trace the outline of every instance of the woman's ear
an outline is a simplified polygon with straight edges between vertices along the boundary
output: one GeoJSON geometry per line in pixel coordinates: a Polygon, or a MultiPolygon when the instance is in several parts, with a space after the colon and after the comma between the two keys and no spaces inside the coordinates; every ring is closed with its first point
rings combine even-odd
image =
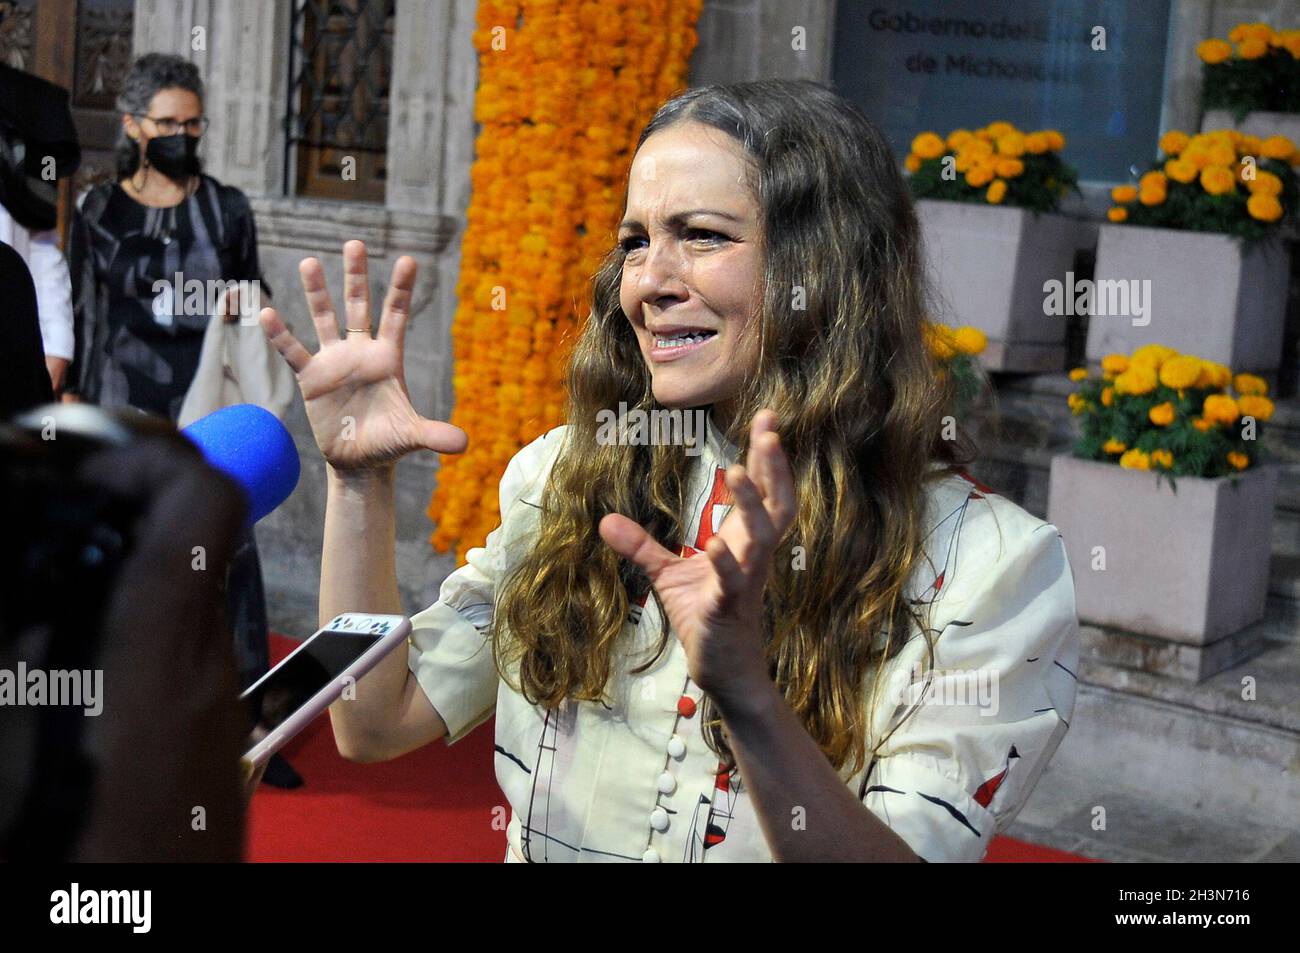
{"type": "Polygon", "coordinates": [[[139,142],[142,130],[140,125],[132,114],[124,113],[122,117],[122,125],[124,130],[129,138],[134,141],[139,142]]]}

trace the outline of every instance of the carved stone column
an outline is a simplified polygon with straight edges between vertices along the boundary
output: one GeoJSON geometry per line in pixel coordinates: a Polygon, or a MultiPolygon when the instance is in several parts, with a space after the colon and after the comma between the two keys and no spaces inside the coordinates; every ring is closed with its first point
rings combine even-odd
{"type": "Polygon", "coordinates": [[[468,169],[473,157],[474,141],[473,103],[477,82],[476,52],[468,40],[474,28],[477,4],[474,0],[441,0],[430,3],[398,3],[394,41],[388,148],[388,180],[386,205],[390,208],[463,216],[469,201],[468,169]]]}

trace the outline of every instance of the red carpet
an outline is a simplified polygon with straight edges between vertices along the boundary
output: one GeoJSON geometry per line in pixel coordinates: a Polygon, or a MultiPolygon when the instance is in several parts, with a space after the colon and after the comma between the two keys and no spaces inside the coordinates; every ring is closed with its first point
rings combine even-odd
{"type": "MultiPolygon", "coordinates": [[[[296,790],[281,790],[262,784],[250,808],[246,857],[253,862],[502,861],[506,848],[504,829],[509,810],[496,783],[493,762],[494,725],[491,719],[452,747],[438,741],[394,761],[368,765],[351,764],[338,756],[327,714],[321,717],[284,749],[284,754],[306,782],[296,790]]],[[[1086,858],[1002,837],[995,837],[984,862],[1089,862],[1086,858]]],[[[277,662],[295,645],[286,637],[272,636],[272,659],[277,662]]]]}
{"type": "MultiPolygon", "coordinates": [[[[306,782],[295,790],[282,790],[261,783],[250,808],[245,857],[253,862],[284,861],[478,861],[501,862],[506,850],[504,820],[493,827],[493,808],[506,802],[495,781],[493,762],[494,725],[491,719],[452,747],[438,741],[393,761],[374,764],[353,764],[337,754],[328,715],[324,714],[281,751],[306,782]]],[[[273,664],[285,656],[297,643],[274,634],[270,645],[273,664]]],[[[508,820],[508,804],[502,816],[508,820]]]]}

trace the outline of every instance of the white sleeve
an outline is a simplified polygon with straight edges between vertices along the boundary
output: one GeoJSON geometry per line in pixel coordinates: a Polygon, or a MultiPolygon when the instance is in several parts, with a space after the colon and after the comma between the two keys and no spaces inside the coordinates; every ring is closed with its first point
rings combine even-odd
{"type": "Polygon", "coordinates": [[[1014,820],[1068,729],[1074,706],[1079,649],[1079,632],[1071,570],[1057,528],[1000,503],[996,522],[987,511],[963,529],[957,565],[947,567],[946,592],[935,601],[932,623],[939,632],[931,681],[909,685],[917,674],[911,669],[922,657],[919,634],[896,659],[905,659],[906,671],[894,670],[890,702],[902,698],[896,716],[913,709],[884,744],[867,780],[864,803],[906,841],[926,862],[980,862],[994,834],[1014,820]]]}
{"type": "Polygon", "coordinates": [[[39,317],[45,356],[72,359],[74,352],[72,290],[67,263],[59,247],[57,230],[30,233],[30,259],[29,264],[36,290],[39,317]]]}
{"type": "Polygon", "coordinates": [[[488,635],[494,609],[496,581],[519,556],[519,545],[529,542],[528,532],[520,530],[537,517],[546,475],[563,441],[566,428],[562,425],[533,440],[512,458],[499,484],[501,524],[488,535],[484,546],[468,550],[467,563],[446,577],[436,602],[413,617],[407,664],[448,729],[446,744],[455,743],[488,718],[495,709],[499,680],[488,635]]]}

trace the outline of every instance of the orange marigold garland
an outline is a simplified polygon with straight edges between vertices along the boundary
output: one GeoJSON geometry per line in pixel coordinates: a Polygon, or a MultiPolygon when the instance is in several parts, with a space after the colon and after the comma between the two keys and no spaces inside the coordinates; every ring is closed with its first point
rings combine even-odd
{"type": "Polygon", "coordinates": [[[589,311],[592,275],[613,243],[636,136],[659,104],[684,89],[702,0],[658,0],[564,3],[553,0],[480,0],[474,41],[480,59],[474,119],[480,124],[452,331],[455,405],[451,420],[470,435],[466,453],[444,456],[427,514],[437,525],[431,544],[442,553],[455,544],[459,565],[499,522],[498,481],[511,457],[527,442],[564,421],[564,370],[572,344],[589,311]]]}

